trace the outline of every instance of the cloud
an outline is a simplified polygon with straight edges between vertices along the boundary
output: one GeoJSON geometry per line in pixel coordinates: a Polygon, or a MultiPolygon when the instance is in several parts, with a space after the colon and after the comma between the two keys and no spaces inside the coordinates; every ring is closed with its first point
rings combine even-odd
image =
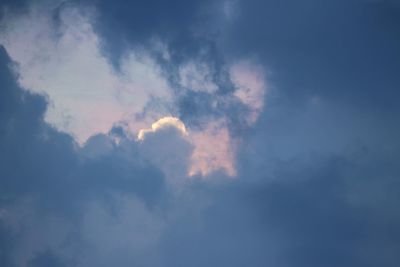
{"type": "Polygon", "coordinates": [[[187,133],[182,122],[175,118],[168,118],[167,116],[168,121],[164,120],[165,124],[162,124],[163,119],[161,119],[152,125],[157,125],[153,130],[149,130],[143,135],[143,139],[139,140],[137,144],[141,155],[156,166],[162,170],[165,175],[168,185],[173,186],[172,190],[178,189],[178,188],[186,183],[187,170],[189,165],[189,158],[192,152],[192,145],[187,137],[187,133]]]}
{"type": "Polygon", "coordinates": [[[193,62],[189,62],[179,68],[179,79],[181,86],[188,90],[192,90],[196,92],[205,92],[210,94],[214,93],[218,90],[218,86],[214,83],[212,79],[213,79],[212,74],[207,65],[203,64],[197,64],[193,62]]]}
{"type": "Polygon", "coordinates": [[[150,266],[158,264],[158,259],[151,258],[151,251],[155,249],[160,239],[165,226],[165,223],[158,213],[148,209],[141,200],[129,195],[115,195],[115,208],[113,213],[96,201],[89,203],[87,208],[88,212],[84,215],[82,223],[82,237],[88,245],[80,256],[80,260],[77,266],[108,266],[116,264],[123,266],[134,264],[150,266]]]}
{"type": "Polygon", "coordinates": [[[191,141],[194,146],[193,152],[191,156],[191,166],[189,170],[189,176],[193,176],[199,174],[205,177],[211,173],[218,170],[223,170],[228,176],[236,176],[235,159],[235,151],[237,143],[231,138],[228,128],[223,120],[218,121],[211,121],[200,131],[194,132],[191,135],[191,141]]]}
{"type": "Polygon", "coordinates": [[[180,63],[174,61],[169,54],[168,45],[153,41],[154,47],[136,46],[125,50],[116,67],[103,53],[103,40],[94,29],[97,19],[96,9],[69,3],[57,6],[36,3],[31,5],[26,13],[19,14],[7,13],[2,22],[5,27],[0,34],[0,40],[15,63],[14,70],[18,75],[18,83],[27,90],[46,96],[49,102],[45,115],[45,121],[59,130],[70,134],[82,147],[94,135],[107,134],[116,126],[122,127],[129,138],[143,140],[145,135],[167,126],[175,126],[184,135],[188,135],[186,127],[182,121],[171,116],[180,117],[179,102],[191,91],[199,98],[206,97],[212,100],[207,117],[200,113],[194,121],[202,120],[202,127],[192,127],[189,141],[195,149],[191,158],[192,165],[189,172],[191,176],[198,174],[206,176],[215,171],[222,170],[232,177],[236,174],[234,161],[236,149],[227,122],[232,115],[228,113],[233,109],[239,110],[248,125],[254,124],[263,107],[266,86],[262,68],[249,60],[242,60],[230,66],[217,67],[213,61],[202,57],[186,60],[180,63]],[[162,49],[162,55],[163,64],[155,59],[162,49]],[[226,89],[231,82],[234,87],[231,92],[226,89]],[[30,42],[37,45],[27,47],[30,42]],[[218,144],[214,138],[220,138],[218,144]],[[152,122],[151,128],[146,128],[152,122]]]}
{"type": "Polygon", "coordinates": [[[48,250],[40,253],[37,253],[34,258],[31,259],[28,264],[29,267],[52,267],[50,266],[59,267],[68,266],[63,260],[58,258],[52,251],[48,250]]]}
{"type": "MultiPolygon", "coordinates": [[[[206,125],[199,129],[192,129],[188,131],[182,121],[174,117],[164,117],[152,124],[151,128],[145,129],[141,129],[138,134],[138,141],[152,143],[153,147],[144,146],[146,150],[152,149],[151,158],[156,161],[158,166],[162,165],[165,173],[170,177],[180,177],[181,180],[186,175],[190,176],[199,175],[206,177],[214,171],[222,170],[230,176],[236,176],[235,161],[235,149],[236,143],[231,139],[230,134],[225,122],[222,120],[208,122],[206,125]],[[180,157],[180,150],[184,147],[183,143],[191,144],[192,149],[183,149],[189,152],[183,153],[180,157]],[[176,171],[180,169],[187,172],[183,174],[176,171]],[[168,128],[176,129],[176,131],[168,132],[168,128]],[[175,132],[179,132],[180,136],[175,136],[175,132]],[[190,158],[190,163],[186,162],[186,158],[190,158]]],[[[144,150],[143,153],[146,154],[149,152],[144,150]]]]}
{"type": "Polygon", "coordinates": [[[234,94],[242,103],[248,107],[250,113],[246,119],[247,123],[251,125],[255,123],[263,108],[264,104],[264,98],[266,93],[267,87],[265,83],[264,71],[261,66],[257,65],[248,61],[241,61],[232,65],[229,69],[231,78],[236,89],[234,94]]]}
{"type": "Polygon", "coordinates": [[[8,14],[2,19],[6,29],[0,33],[0,42],[17,64],[16,71],[19,75],[19,82],[22,87],[34,92],[48,96],[51,104],[46,112],[45,121],[57,128],[74,136],[79,143],[83,144],[90,136],[100,133],[107,133],[115,123],[125,120],[131,121],[134,115],[142,111],[151,98],[163,98],[166,102],[170,96],[169,89],[166,79],[162,77],[161,70],[145,51],[128,51],[121,61],[121,71],[115,70],[101,51],[101,41],[92,26],[95,15],[89,10],[78,9],[75,5],[63,5],[54,11],[48,6],[38,6],[32,3],[28,14],[8,14]],[[36,44],[30,47],[25,44],[36,44]]]}
{"type": "Polygon", "coordinates": [[[186,128],[184,124],[180,119],[173,117],[164,117],[154,122],[151,126],[151,128],[145,129],[141,129],[138,134],[137,139],[140,140],[144,140],[146,135],[150,133],[153,133],[167,127],[174,127],[184,136],[188,134],[186,130],[186,128]]]}
{"type": "MultiPolygon", "coordinates": [[[[275,77],[284,92],[297,92],[289,97],[283,93],[278,100],[273,98],[262,109],[255,124],[240,123],[242,118],[251,118],[255,92],[247,88],[258,74],[235,80],[229,72],[230,65],[206,61],[218,90],[212,94],[174,87],[173,92],[179,91],[179,96],[171,102],[174,110],[159,112],[158,101],[152,102],[135,116],[131,132],[125,121],[108,132],[92,136],[80,147],[71,136],[45,122],[43,118],[47,105],[46,99],[18,86],[8,67],[11,63],[4,48],[0,48],[0,232],[0,266],[88,266],[247,266],[398,266],[399,220],[399,142],[398,111],[386,113],[360,105],[360,101],[351,101],[351,105],[334,101],[320,88],[323,105],[309,105],[309,95],[304,92],[304,84],[298,83],[292,68],[305,58],[298,47],[307,47],[314,42],[282,42],[274,59],[281,58],[287,47],[297,47],[278,66],[286,65],[286,72],[275,77]],[[179,192],[169,189],[170,178],[185,176],[192,163],[191,156],[197,148],[201,163],[197,174],[211,170],[207,176],[217,179],[187,179],[179,192]],[[176,127],[163,127],[154,132],[148,132],[143,141],[135,142],[139,129],[147,128],[161,117],[173,115],[184,123],[188,135],[185,139],[176,127]],[[220,179],[230,167],[236,171],[237,179],[220,179]],[[300,96],[307,100],[306,108],[287,99],[300,96]],[[282,83],[281,78],[293,78],[287,83],[282,83]],[[177,174],[169,174],[166,170],[176,170],[177,174]],[[178,168],[164,167],[171,163],[178,168]],[[191,136],[200,141],[189,141],[191,136]],[[289,89],[284,85],[295,84],[289,89]],[[243,95],[234,95],[239,90],[243,95]]],[[[258,8],[249,15],[257,22],[244,33],[235,25],[239,39],[230,43],[240,50],[244,42],[262,47],[256,52],[274,54],[277,50],[271,49],[277,37],[294,38],[287,29],[295,25],[295,36],[302,39],[309,31],[297,31],[305,22],[301,20],[283,21],[288,2],[279,6],[260,0],[258,8]],[[281,23],[266,23],[275,17],[281,23]],[[256,39],[248,38],[251,29],[256,39]]],[[[343,21],[334,18],[338,10],[354,18],[358,13],[340,0],[330,18],[335,26],[322,31],[350,27],[352,34],[325,39],[330,43],[333,39],[341,41],[360,37],[351,23],[340,26],[343,21]]],[[[173,61],[161,66],[170,81],[177,77],[180,64],[173,61]]],[[[301,81],[319,79],[312,68],[300,72],[301,81]]],[[[189,1],[170,1],[166,7],[183,11],[189,1]],[[182,3],[181,10],[170,3],[182,3]]],[[[128,18],[137,19],[132,13],[138,11],[121,4],[116,10],[125,10],[128,18]]],[[[257,2],[239,2],[240,15],[257,2]]],[[[382,72],[395,73],[396,65],[382,65],[382,72]]],[[[310,5],[292,3],[295,13],[310,5]]],[[[333,63],[322,56],[326,69],[330,71],[333,63]]],[[[346,95],[347,89],[337,86],[334,93],[346,95]]],[[[355,55],[371,43],[362,38],[364,46],[358,46],[355,55]]],[[[338,85],[349,82],[333,75],[338,85]]],[[[346,57],[346,63],[357,64],[353,57],[346,57]]],[[[360,86],[357,74],[351,84],[360,86]]],[[[320,57],[303,61],[309,65],[320,57]]],[[[380,87],[379,94],[387,94],[385,87],[380,87]]],[[[314,0],[312,11],[321,6],[314,0]]],[[[395,60],[397,51],[388,49],[395,60]]],[[[384,53],[372,50],[377,58],[384,53]]],[[[144,16],[144,24],[154,23],[144,16]]],[[[229,58],[228,62],[239,62],[238,58],[229,58]]],[[[377,79],[386,85],[387,80],[382,77],[377,79]]],[[[348,72],[352,75],[360,69],[355,68],[348,72]]],[[[307,25],[312,16],[304,16],[307,25]]],[[[371,28],[369,22],[360,29],[371,28]]],[[[139,26],[127,24],[124,29],[139,26]]],[[[387,30],[378,36],[387,37],[387,30]]],[[[378,43],[388,43],[378,38],[378,43]]],[[[329,74],[341,74],[335,70],[329,74]]],[[[339,53],[332,58],[344,56],[339,53]]]]}

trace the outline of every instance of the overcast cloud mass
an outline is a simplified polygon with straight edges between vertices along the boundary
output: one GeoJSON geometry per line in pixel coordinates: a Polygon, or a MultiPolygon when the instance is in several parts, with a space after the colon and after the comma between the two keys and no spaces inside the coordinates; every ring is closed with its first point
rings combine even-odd
{"type": "Polygon", "coordinates": [[[251,0],[178,0],[116,1],[96,0],[0,0],[0,267],[212,266],[331,267],[400,266],[400,232],[400,2],[396,0],[279,1],[251,0]]]}

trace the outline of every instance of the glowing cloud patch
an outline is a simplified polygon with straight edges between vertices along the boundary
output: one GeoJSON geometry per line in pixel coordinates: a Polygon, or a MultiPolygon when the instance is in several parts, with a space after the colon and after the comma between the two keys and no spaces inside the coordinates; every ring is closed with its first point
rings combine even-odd
{"type": "Polygon", "coordinates": [[[186,128],[183,122],[179,119],[175,117],[163,117],[151,125],[151,128],[145,129],[141,129],[138,134],[137,139],[140,140],[144,140],[145,136],[149,133],[153,133],[161,129],[168,127],[175,127],[181,134],[185,136],[188,135],[186,128]]]}
{"type": "Polygon", "coordinates": [[[190,161],[187,175],[191,176],[198,175],[206,176],[215,171],[220,170],[224,171],[228,176],[236,176],[236,170],[234,164],[235,153],[234,152],[234,143],[231,138],[228,128],[223,120],[212,121],[208,123],[203,129],[195,131],[191,131],[190,136],[183,122],[179,119],[175,117],[164,117],[152,124],[150,128],[140,130],[137,136],[137,141],[142,141],[146,139],[146,134],[155,133],[160,130],[167,127],[173,127],[177,129],[193,147],[193,151],[190,157],[190,161]]]}
{"type": "Polygon", "coordinates": [[[236,169],[234,165],[235,159],[234,147],[235,147],[228,130],[223,121],[213,121],[208,123],[203,131],[193,133],[190,139],[195,148],[191,156],[191,164],[188,175],[193,176],[199,174],[203,176],[206,176],[215,171],[219,170],[223,170],[228,176],[236,176],[236,169]]]}

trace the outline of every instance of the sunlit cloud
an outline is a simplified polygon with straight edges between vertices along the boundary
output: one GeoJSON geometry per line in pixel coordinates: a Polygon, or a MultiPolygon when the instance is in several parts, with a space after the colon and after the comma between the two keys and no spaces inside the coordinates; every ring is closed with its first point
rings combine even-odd
{"type": "MultiPolygon", "coordinates": [[[[153,134],[168,127],[173,127],[180,133],[183,138],[193,146],[193,150],[190,159],[187,176],[199,175],[206,176],[215,171],[221,170],[230,176],[236,175],[236,170],[234,165],[235,157],[235,145],[230,136],[230,134],[225,122],[222,120],[208,122],[205,127],[199,130],[192,130],[188,132],[185,125],[180,119],[173,117],[164,117],[152,124],[151,128],[141,129],[136,139],[143,142],[148,134],[153,134]]],[[[174,155],[179,148],[173,146],[168,153],[171,157],[175,157],[174,155]]],[[[172,141],[170,140],[164,140],[163,144],[172,141]]]]}
{"type": "Polygon", "coordinates": [[[194,150],[191,156],[191,164],[188,175],[193,176],[199,174],[203,176],[206,176],[215,171],[220,170],[224,171],[228,176],[236,176],[235,159],[235,144],[230,135],[229,130],[221,119],[220,121],[211,121],[206,125],[204,130],[192,133],[190,140],[194,146],[194,150]]]}
{"type": "Polygon", "coordinates": [[[173,117],[167,116],[169,117],[164,117],[155,122],[151,125],[151,128],[143,129],[139,130],[139,132],[137,138],[139,140],[144,140],[145,136],[149,133],[153,133],[161,129],[168,127],[174,127],[184,136],[188,134],[186,130],[186,128],[183,122],[179,119],[175,117],[173,117]]]}
{"type": "MultiPolygon", "coordinates": [[[[57,22],[54,15],[55,9],[33,3],[26,13],[20,14],[5,13],[2,24],[3,28],[0,32],[0,42],[15,63],[14,70],[18,75],[18,82],[24,89],[47,96],[49,104],[45,116],[45,121],[60,131],[68,133],[83,147],[89,138],[98,134],[108,134],[114,126],[122,126],[128,138],[137,141],[144,141],[147,135],[156,133],[163,129],[170,127],[176,128],[183,140],[192,146],[193,150],[188,156],[187,166],[182,162],[181,170],[185,170],[187,176],[207,176],[216,171],[223,171],[229,176],[235,176],[237,172],[235,165],[238,137],[232,138],[232,131],[227,123],[230,119],[229,109],[239,110],[246,127],[254,124],[262,111],[267,87],[263,68],[250,60],[238,60],[230,65],[223,66],[223,79],[232,85],[234,90],[224,94],[219,94],[221,85],[216,82],[221,76],[211,63],[200,59],[189,59],[166,72],[152,57],[152,51],[159,50],[163,59],[168,62],[170,58],[168,47],[157,38],[150,42],[154,47],[138,47],[124,51],[117,71],[102,51],[102,40],[93,27],[97,13],[92,9],[87,9],[69,4],[58,7],[57,22]],[[179,116],[179,99],[190,91],[200,96],[212,96],[212,103],[208,112],[218,114],[218,116],[203,117],[192,129],[179,118],[170,116],[171,113],[179,116]],[[229,107],[222,111],[220,106],[229,107]],[[174,76],[174,84],[170,81],[174,76]]],[[[164,164],[158,160],[159,166],[173,166],[176,170],[178,163],[164,164]]],[[[118,139],[114,141],[118,145],[118,139]]]]}
{"type": "Polygon", "coordinates": [[[45,118],[46,122],[65,132],[73,135],[78,142],[82,144],[91,136],[98,133],[107,133],[116,122],[130,120],[134,114],[141,112],[151,98],[161,98],[166,102],[170,97],[170,91],[166,79],[162,76],[159,68],[145,50],[135,51],[127,51],[121,63],[121,70],[117,72],[101,52],[101,41],[92,26],[94,15],[90,12],[70,6],[63,7],[60,11],[59,22],[54,21],[53,10],[49,10],[33,5],[28,14],[18,15],[9,14],[5,21],[5,30],[0,32],[0,43],[4,46],[11,57],[17,63],[16,68],[21,86],[36,93],[47,95],[50,102],[45,118]]]}

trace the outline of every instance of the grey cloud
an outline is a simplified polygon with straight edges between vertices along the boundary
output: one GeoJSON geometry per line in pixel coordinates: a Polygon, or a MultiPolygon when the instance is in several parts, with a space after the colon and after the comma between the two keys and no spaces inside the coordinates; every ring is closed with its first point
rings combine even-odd
{"type": "Polygon", "coordinates": [[[33,259],[31,259],[28,265],[30,267],[63,267],[68,266],[62,261],[64,260],[60,259],[56,256],[49,250],[45,251],[37,254],[33,259]]]}
{"type": "MultiPolygon", "coordinates": [[[[2,87],[2,97],[0,154],[1,162],[0,179],[1,187],[1,219],[18,218],[19,211],[13,208],[21,205],[33,210],[23,221],[10,222],[4,226],[1,235],[4,240],[1,245],[6,248],[1,258],[5,266],[10,266],[10,260],[16,252],[10,246],[15,242],[17,247],[24,246],[25,234],[29,235],[29,225],[36,220],[45,220],[47,214],[62,218],[72,223],[78,223],[84,211],[87,201],[94,199],[110,203],[115,192],[131,194],[135,195],[150,207],[161,200],[163,193],[163,176],[160,171],[149,165],[138,156],[136,145],[129,141],[122,140],[123,145],[110,151],[103,151],[103,156],[95,159],[89,159],[81,153],[70,136],[58,132],[42,121],[46,103],[42,97],[25,92],[20,89],[8,67],[11,62],[2,48],[1,53],[2,87]],[[12,242],[8,242],[8,231],[10,231],[12,242]],[[23,223],[19,230],[18,223],[23,223]],[[14,231],[9,230],[10,226],[14,231]]],[[[31,263],[46,261],[48,257],[46,255],[31,263]]],[[[111,142],[106,139],[99,139],[97,145],[103,141],[111,142]]],[[[91,151],[92,155],[101,153],[98,151],[91,151]]],[[[90,143],[85,150],[90,151],[90,143]]],[[[93,137],[94,141],[100,137],[93,137]]],[[[35,242],[41,243],[40,239],[35,242]]]]}
{"type": "MultiPolygon", "coordinates": [[[[110,11],[103,23],[115,20],[120,27],[100,25],[103,34],[109,38],[125,36],[128,40],[142,40],[147,33],[161,31],[161,22],[168,21],[166,35],[180,36],[169,44],[176,62],[182,64],[198,53],[199,46],[210,45],[205,60],[216,65],[215,80],[221,79],[221,94],[232,89],[228,81],[224,80],[219,57],[223,46],[226,58],[230,59],[253,53],[259,55],[262,64],[271,69],[274,88],[258,123],[248,130],[237,126],[235,109],[230,114],[235,132],[246,137],[238,155],[238,178],[231,180],[221,179],[221,173],[215,173],[209,181],[194,179],[188,182],[179,194],[172,194],[166,187],[165,177],[153,161],[158,155],[158,147],[162,147],[161,156],[184,161],[191,148],[173,129],[152,135],[143,145],[126,139],[122,128],[114,128],[110,134],[91,137],[82,150],[77,149],[71,137],[58,132],[42,121],[47,102],[41,97],[21,91],[7,65],[11,63],[3,49],[0,53],[0,237],[0,266],[14,266],[16,253],[25,254],[26,262],[34,266],[80,266],[91,263],[125,266],[136,264],[146,266],[275,266],[279,267],[324,266],[399,266],[399,232],[399,158],[397,90],[398,48],[396,9],[389,9],[385,1],[373,6],[362,1],[310,2],[285,1],[279,4],[267,1],[238,1],[239,12],[231,28],[226,28],[218,42],[196,39],[188,33],[198,6],[185,3],[178,9],[175,1],[161,15],[163,4],[157,2],[154,13],[144,5],[100,3],[101,12],[110,11]],[[48,229],[41,229],[43,236],[33,238],[33,243],[41,245],[39,251],[24,252],[22,248],[30,242],[33,224],[48,225],[57,233],[49,237],[48,229]],[[135,12],[144,16],[130,16],[135,5],[139,5],[135,12]],[[133,26],[142,28],[142,32],[129,31],[133,26]],[[22,210],[32,210],[21,220],[22,210]],[[116,135],[121,140],[118,146],[114,141],[116,135]],[[122,31],[110,33],[114,28],[122,31]]],[[[211,97],[200,93],[189,93],[181,99],[181,114],[186,124],[197,111],[198,116],[218,116],[218,112],[210,111],[211,97]]],[[[122,38],[114,44],[114,49],[121,47],[122,38]]]]}

